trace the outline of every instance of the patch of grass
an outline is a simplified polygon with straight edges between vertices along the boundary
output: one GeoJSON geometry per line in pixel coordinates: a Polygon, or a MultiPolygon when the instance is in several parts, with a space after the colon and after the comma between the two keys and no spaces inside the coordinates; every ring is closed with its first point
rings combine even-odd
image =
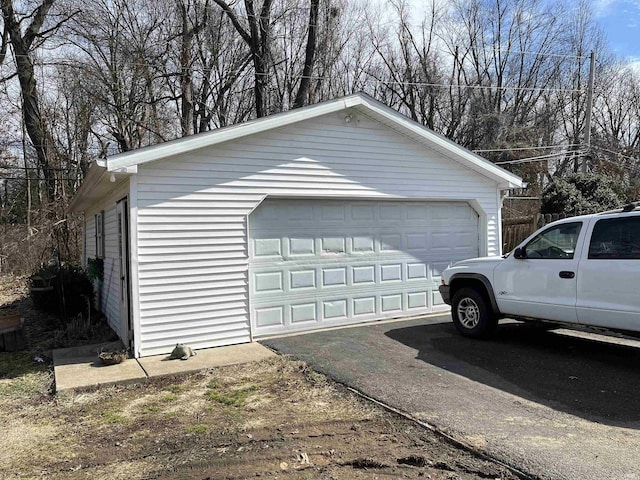
{"type": "Polygon", "coordinates": [[[214,390],[210,390],[207,394],[207,400],[215,402],[228,406],[233,406],[238,407],[244,404],[250,394],[258,390],[259,386],[253,385],[248,387],[224,393],[214,390]]]}
{"type": "Polygon", "coordinates": [[[27,398],[50,394],[53,381],[53,374],[50,363],[38,363],[33,360],[32,354],[23,352],[2,352],[0,355],[0,398],[11,399],[27,398]]]}
{"type": "Polygon", "coordinates": [[[101,415],[102,419],[108,423],[113,424],[126,424],[130,421],[120,413],[116,411],[110,410],[106,410],[101,415]]]}
{"type": "Polygon", "coordinates": [[[240,422],[244,420],[244,416],[242,412],[236,408],[230,407],[224,407],[222,412],[226,420],[230,422],[240,422]]]}
{"type": "Polygon", "coordinates": [[[46,371],[50,369],[50,365],[46,363],[38,363],[34,361],[31,354],[22,352],[0,352],[0,378],[5,379],[12,379],[30,374],[32,374],[46,371]]]}
{"type": "Polygon", "coordinates": [[[179,416],[179,412],[175,411],[169,411],[171,412],[167,412],[164,414],[164,418],[170,419],[171,418],[175,418],[179,416]]]}
{"type": "Polygon", "coordinates": [[[309,369],[304,372],[305,377],[309,382],[311,384],[316,386],[319,385],[325,385],[329,382],[326,376],[313,370],[309,369]]]}
{"type": "Polygon", "coordinates": [[[187,426],[185,429],[185,433],[203,434],[207,433],[208,428],[206,425],[202,424],[194,424],[196,425],[187,426]]]}
{"type": "Polygon", "coordinates": [[[10,380],[3,380],[0,384],[0,399],[24,399],[41,396],[49,395],[53,384],[53,374],[49,371],[41,371],[41,372],[25,374],[17,378],[10,380]]]}
{"type": "Polygon", "coordinates": [[[165,387],[162,389],[171,393],[176,394],[184,391],[185,389],[185,387],[181,385],[170,385],[165,387]]]}
{"type": "Polygon", "coordinates": [[[142,409],[142,412],[146,414],[156,413],[160,411],[160,407],[156,405],[148,405],[142,409]]]}
{"type": "Polygon", "coordinates": [[[216,389],[220,387],[220,384],[218,379],[217,378],[213,378],[208,382],[207,387],[208,388],[212,389],[216,389]]]}
{"type": "Polygon", "coordinates": [[[177,396],[173,393],[168,393],[164,395],[159,399],[162,403],[170,403],[175,401],[176,399],[177,401],[177,396]]]}

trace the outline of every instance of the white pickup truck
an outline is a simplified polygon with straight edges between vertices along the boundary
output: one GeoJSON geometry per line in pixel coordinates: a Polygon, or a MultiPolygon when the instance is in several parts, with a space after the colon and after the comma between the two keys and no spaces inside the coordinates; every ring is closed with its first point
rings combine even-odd
{"type": "Polygon", "coordinates": [[[472,337],[486,337],[495,330],[499,319],[506,317],[520,320],[549,322],[570,327],[580,326],[624,332],[640,333],[640,207],[640,203],[634,203],[615,211],[564,219],[550,224],[538,230],[511,252],[501,257],[490,257],[465,260],[452,265],[443,272],[440,292],[445,302],[451,305],[454,324],[461,334],[472,337]]]}

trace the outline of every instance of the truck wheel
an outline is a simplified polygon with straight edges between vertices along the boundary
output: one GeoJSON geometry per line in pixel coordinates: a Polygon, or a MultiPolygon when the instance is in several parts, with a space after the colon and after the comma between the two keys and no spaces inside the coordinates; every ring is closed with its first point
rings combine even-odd
{"type": "Polygon", "coordinates": [[[490,312],[484,296],[474,288],[466,287],[459,290],[454,294],[452,302],[452,316],[454,324],[458,331],[465,336],[477,338],[485,338],[491,335],[496,329],[498,322],[497,317],[490,312]]]}

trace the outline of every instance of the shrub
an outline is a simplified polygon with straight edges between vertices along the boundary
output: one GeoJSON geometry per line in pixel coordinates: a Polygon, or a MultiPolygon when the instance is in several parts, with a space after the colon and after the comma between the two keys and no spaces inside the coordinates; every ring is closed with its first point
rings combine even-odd
{"type": "Polygon", "coordinates": [[[542,197],[541,214],[556,213],[570,215],[588,214],[612,209],[620,206],[628,202],[627,196],[624,185],[618,180],[612,177],[590,173],[586,174],[578,173],[562,178],[557,178],[545,188],[542,197]]]}
{"type": "Polygon", "coordinates": [[[87,276],[91,282],[97,280],[102,282],[104,278],[104,263],[103,259],[99,258],[87,258],[87,268],[86,270],[87,276]]]}
{"type": "Polygon", "coordinates": [[[65,317],[75,316],[79,313],[87,313],[87,309],[93,302],[94,293],[92,284],[85,272],[80,268],[71,264],[65,264],[61,266],[44,266],[30,276],[31,297],[35,307],[43,311],[65,317]]]}

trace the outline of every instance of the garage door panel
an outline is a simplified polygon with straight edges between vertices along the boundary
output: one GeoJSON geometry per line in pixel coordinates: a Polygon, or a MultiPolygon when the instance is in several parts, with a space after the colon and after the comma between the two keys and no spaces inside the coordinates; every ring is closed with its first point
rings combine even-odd
{"type": "Polygon", "coordinates": [[[413,281],[420,280],[426,280],[427,278],[428,265],[424,263],[409,263],[405,266],[407,266],[407,281],[415,280],[413,281]]]}
{"type": "Polygon", "coordinates": [[[440,273],[451,261],[478,255],[477,215],[467,204],[422,202],[287,200],[266,200],[250,217],[250,283],[251,313],[254,335],[261,335],[426,313],[444,305],[437,290],[440,273]]]}
{"type": "Polygon", "coordinates": [[[254,317],[256,321],[256,325],[258,328],[278,326],[279,327],[283,327],[285,324],[283,311],[284,307],[281,306],[277,307],[271,307],[259,308],[254,311],[254,317]]]}
{"type": "Polygon", "coordinates": [[[316,278],[316,269],[311,269],[309,270],[303,270],[291,271],[289,272],[290,290],[293,291],[303,289],[315,289],[317,285],[316,278]]]}
{"type": "Polygon", "coordinates": [[[367,296],[365,297],[354,298],[352,301],[353,308],[353,312],[354,316],[359,316],[376,313],[376,296],[367,296]]]}
{"type": "Polygon", "coordinates": [[[301,304],[291,305],[290,310],[290,316],[292,324],[298,324],[313,322],[317,322],[317,307],[315,302],[311,303],[307,303],[301,304]]]}
{"type": "Polygon", "coordinates": [[[257,238],[253,240],[254,249],[253,249],[255,257],[282,257],[282,243],[280,238],[257,238]]]}
{"type": "Polygon", "coordinates": [[[407,292],[407,309],[426,308],[428,305],[427,300],[428,296],[428,292],[424,291],[418,292],[407,292]]]}
{"type": "Polygon", "coordinates": [[[375,274],[376,266],[374,265],[363,265],[359,266],[351,266],[352,278],[352,285],[358,285],[375,284],[376,280],[375,274]]]}
{"type": "Polygon", "coordinates": [[[346,287],[355,288],[375,288],[379,285],[384,284],[386,288],[395,283],[406,283],[411,286],[420,283],[431,286],[440,279],[441,272],[448,266],[449,262],[417,262],[411,257],[392,262],[381,260],[375,262],[367,261],[353,262],[349,265],[339,262],[328,264],[321,262],[288,265],[281,263],[268,266],[257,266],[252,268],[252,287],[251,291],[252,299],[257,300],[263,297],[272,298],[276,293],[291,294],[298,292],[306,295],[311,291],[316,291],[346,287]]]}
{"type": "Polygon", "coordinates": [[[338,286],[342,287],[347,285],[347,267],[341,267],[339,268],[322,268],[322,287],[334,287],[338,286]]]}
{"type": "Polygon", "coordinates": [[[446,305],[441,296],[439,292],[440,291],[434,290],[436,291],[432,291],[432,304],[434,307],[437,306],[442,306],[446,305]]]}

